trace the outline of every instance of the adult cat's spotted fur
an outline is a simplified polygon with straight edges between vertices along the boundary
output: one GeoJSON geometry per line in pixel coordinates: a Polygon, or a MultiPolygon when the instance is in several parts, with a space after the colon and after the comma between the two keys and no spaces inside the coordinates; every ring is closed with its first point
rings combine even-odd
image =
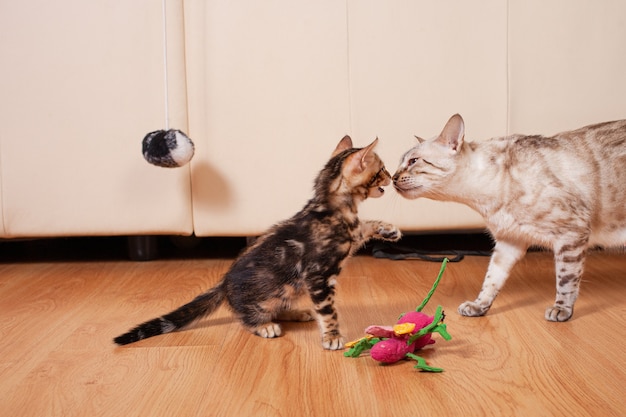
{"type": "Polygon", "coordinates": [[[236,259],[219,284],[185,305],[163,316],[149,321],[114,339],[116,343],[121,345],[177,330],[211,313],[225,300],[246,329],[262,337],[271,338],[281,336],[281,328],[274,320],[307,321],[317,319],[324,349],[341,349],[344,345],[334,304],[335,280],[347,258],[371,238],[395,241],[401,238],[401,233],[395,226],[378,221],[360,221],[357,215],[357,205],[368,197],[379,197],[383,195],[383,186],[391,184],[391,176],[373,150],[378,140],[363,149],[353,149],[351,139],[347,136],[340,141],[331,158],[316,179],[313,198],[293,217],[274,226],[236,259]],[[313,303],[314,310],[292,310],[292,301],[307,294],[313,303]]]}
{"type": "Polygon", "coordinates": [[[459,305],[459,313],[466,316],[482,316],[488,311],[515,263],[523,256],[530,245],[538,245],[554,250],[556,273],[556,299],[554,305],[546,310],[545,319],[552,321],[565,321],[571,317],[578,294],[586,252],[591,245],[622,246],[626,243],[626,120],[602,123],[548,137],[515,135],[478,142],[464,143],[464,122],[460,115],[453,115],[439,136],[431,141],[422,141],[406,153],[393,179],[395,187],[402,196],[412,199],[420,197],[463,203],[480,212],[496,242],[482,288],[477,298],[459,305]]]}

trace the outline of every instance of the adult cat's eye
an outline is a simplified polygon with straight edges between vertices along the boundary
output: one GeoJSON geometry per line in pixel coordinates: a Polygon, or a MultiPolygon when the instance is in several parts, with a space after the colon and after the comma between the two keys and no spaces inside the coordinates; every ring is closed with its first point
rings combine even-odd
{"type": "Polygon", "coordinates": [[[408,165],[409,167],[413,165],[417,162],[419,158],[411,158],[410,160],[409,158],[408,165]]]}

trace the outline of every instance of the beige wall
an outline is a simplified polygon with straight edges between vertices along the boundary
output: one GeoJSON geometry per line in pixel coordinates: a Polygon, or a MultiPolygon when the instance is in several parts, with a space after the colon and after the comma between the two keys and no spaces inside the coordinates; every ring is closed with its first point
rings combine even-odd
{"type": "MultiPolygon", "coordinates": [[[[459,111],[468,119],[468,134],[481,137],[495,131],[502,131],[506,125],[506,3],[498,0],[475,2],[454,1],[450,2],[409,1],[403,2],[362,2],[348,1],[348,13],[352,116],[351,130],[357,138],[368,139],[379,135],[381,141],[379,152],[391,172],[395,171],[401,155],[416,143],[413,135],[430,137],[439,133],[448,117],[459,111]]],[[[386,219],[406,230],[447,230],[482,228],[483,222],[479,215],[464,206],[422,199],[410,201],[401,199],[392,189],[385,198],[366,202],[361,210],[365,217],[386,219]]]]}
{"type": "MultiPolygon", "coordinates": [[[[167,171],[148,165],[141,156],[141,140],[145,134],[164,126],[163,25],[161,2],[150,0],[116,1],[60,1],[31,0],[24,2],[1,1],[0,9],[0,57],[0,156],[3,233],[4,237],[162,232],[192,232],[189,170],[167,171]]],[[[178,60],[179,69],[171,78],[173,87],[184,84],[182,21],[182,2],[169,1],[172,64],[178,60]]],[[[186,104],[174,90],[171,96],[172,124],[186,124],[186,104]]]]}
{"type": "MultiPolygon", "coordinates": [[[[185,2],[191,135],[205,139],[193,161],[194,229],[200,235],[239,233],[254,234],[297,211],[311,195],[311,183],[342,136],[349,133],[358,146],[380,137],[379,153],[392,171],[401,154],[413,144],[413,134],[435,135],[450,114],[459,111],[478,121],[469,128],[472,133],[502,132],[506,127],[506,5],[498,0],[483,2],[478,7],[459,2],[398,2],[323,1],[311,2],[253,2],[237,8],[229,4],[199,0],[185,2]]],[[[483,226],[479,216],[463,206],[426,201],[403,201],[391,190],[384,199],[364,203],[364,216],[385,218],[408,230],[476,228],[483,226]]]]}
{"type": "MultiPolygon", "coordinates": [[[[482,2],[409,0],[392,2],[275,0],[267,1],[167,0],[168,101],[170,126],[187,130],[197,146],[191,165],[175,170],[152,167],[141,158],[140,141],[147,132],[165,127],[165,103],[162,6],[160,0],[81,1],[77,0],[13,2],[0,0],[0,195],[0,237],[68,235],[160,233],[211,235],[253,235],[300,209],[311,195],[312,181],[343,134],[350,134],[358,146],[380,137],[379,152],[392,172],[403,152],[414,144],[413,134],[429,137],[438,133],[450,115],[459,111],[465,118],[468,139],[477,140],[509,133],[553,133],[593,122],[626,117],[626,2],[616,0],[590,1],[487,0],[482,2]]],[[[476,229],[483,226],[480,217],[466,207],[424,200],[405,201],[390,189],[385,198],[365,202],[361,216],[384,218],[409,231],[476,229]]]]}
{"type": "Polygon", "coordinates": [[[509,110],[510,115],[509,130],[513,133],[519,132],[551,134],[601,121],[621,119],[626,118],[626,2],[619,0],[594,1],[590,0],[553,0],[549,1],[533,0],[509,0],[509,71],[510,75],[509,110]]]}
{"type": "Polygon", "coordinates": [[[346,4],[332,0],[318,1],[222,2],[195,0],[185,2],[185,15],[190,113],[190,134],[197,139],[197,150],[192,163],[192,175],[194,206],[194,229],[198,235],[255,234],[300,209],[310,196],[314,177],[341,138],[350,131],[350,112],[346,25],[346,4]]]}

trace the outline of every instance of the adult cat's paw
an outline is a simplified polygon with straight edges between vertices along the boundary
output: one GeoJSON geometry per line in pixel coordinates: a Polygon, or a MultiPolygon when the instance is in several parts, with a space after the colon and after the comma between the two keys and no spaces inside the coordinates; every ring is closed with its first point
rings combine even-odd
{"type": "Polygon", "coordinates": [[[264,325],[257,327],[254,331],[255,334],[264,338],[273,338],[281,336],[282,332],[280,324],[275,323],[271,322],[264,325]]]}
{"type": "Polygon", "coordinates": [[[379,227],[377,232],[381,239],[392,241],[397,241],[401,239],[402,235],[400,229],[395,226],[391,224],[387,224],[383,223],[379,227]]]}
{"type": "Polygon", "coordinates": [[[555,305],[546,309],[545,314],[545,319],[549,321],[558,322],[563,322],[568,320],[572,317],[573,313],[573,308],[555,305]]]}
{"type": "Polygon", "coordinates": [[[458,313],[463,316],[471,317],[475,317],[482,316],[486,314],[490,307],[491,306],[485,306],[478,303],[474,301],[467,301],[463,303],[458,307],[458,313]]]}
{"type": "Polygon", "coordinates": [[[329,333],[325,333],[322,338],[322,345],[324,349],[331,350],[339,350],[344,348],[345,342],[344,338],[341,334],[329,333]]]}

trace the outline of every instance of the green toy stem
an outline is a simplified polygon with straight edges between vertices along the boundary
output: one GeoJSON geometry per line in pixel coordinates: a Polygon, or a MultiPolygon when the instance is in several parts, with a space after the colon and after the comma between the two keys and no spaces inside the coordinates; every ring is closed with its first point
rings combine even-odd
{"type": "Polygon", "coordinates": [[[449,261],[449,259],[444,257],[441,268],[437,277],[431,289],[424,300],[422,302],[417,308],[416,310],[417,312],[421,312],[422,310],[426,305],[434,293],[441,279],[446,267],[446,265],[449,261]]]}

